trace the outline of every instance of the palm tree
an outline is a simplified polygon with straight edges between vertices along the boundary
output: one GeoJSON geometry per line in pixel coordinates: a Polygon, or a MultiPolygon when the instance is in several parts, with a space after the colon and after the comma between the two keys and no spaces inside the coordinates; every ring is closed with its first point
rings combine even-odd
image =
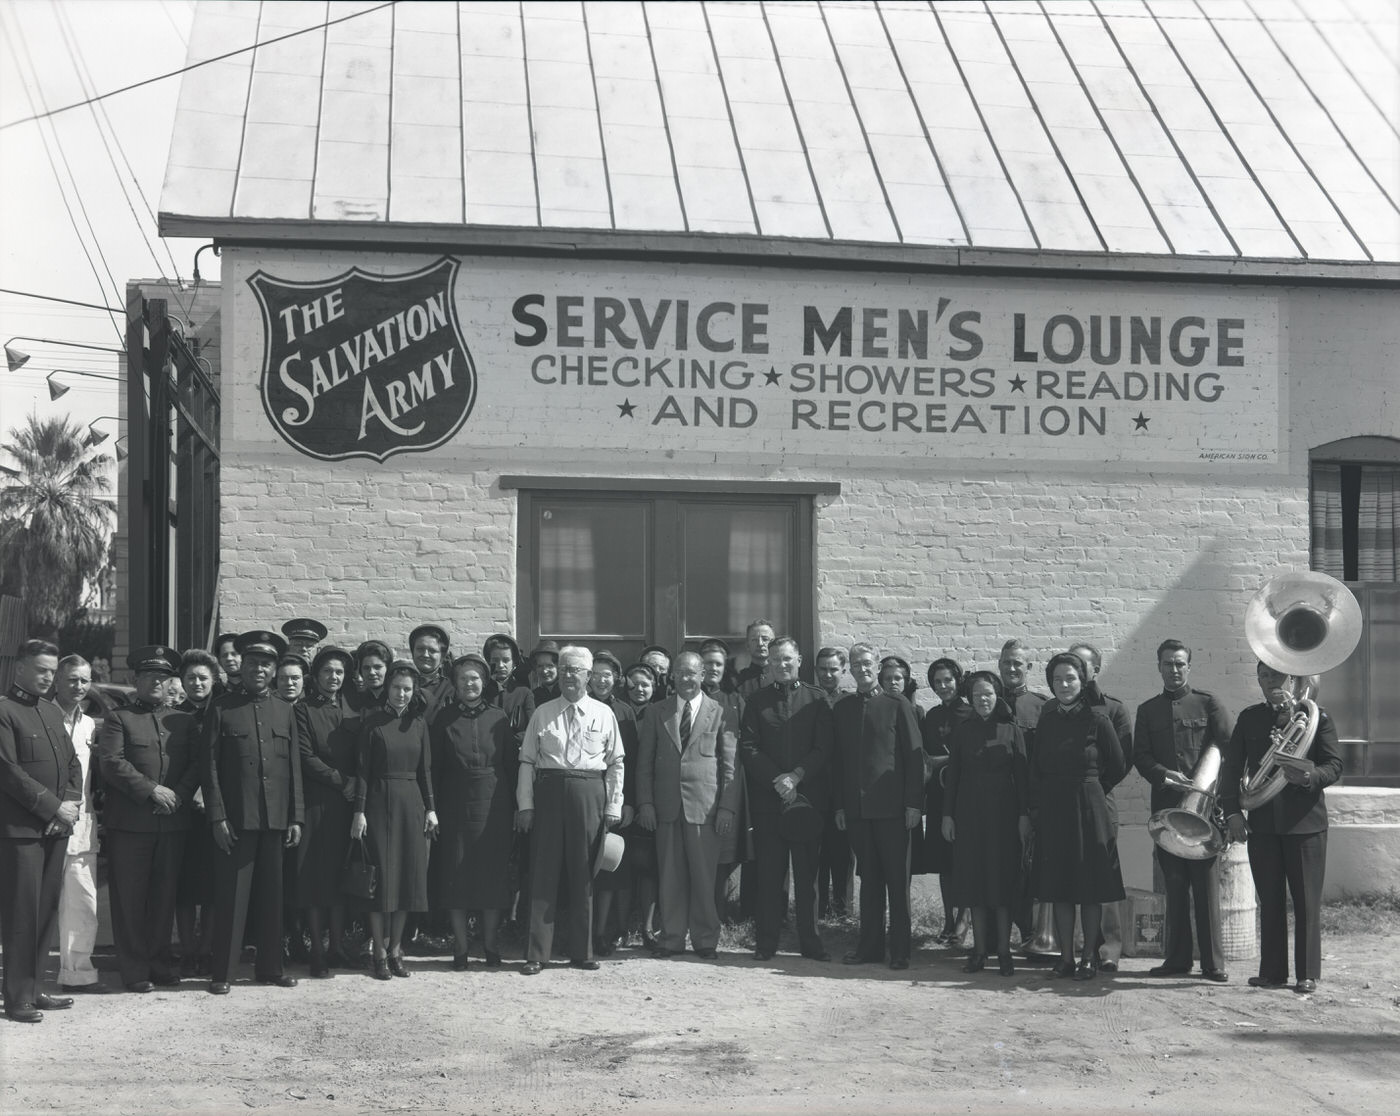
{"type": "Polygon", "coordinates": [[[27,426],[12,429],[4,450],[15,460],[17,468],[7,468],[0,492],[0,592],[24,598],[31,633],[55,632],[81,604],[85,584],[100,571],[106,559],[113,516],[112,507],[101,498],[111,490],[107,470],[111,460],[104,454],[91,455],[81,429],[66,417],[41,420],[31,414],[27,426]]]}

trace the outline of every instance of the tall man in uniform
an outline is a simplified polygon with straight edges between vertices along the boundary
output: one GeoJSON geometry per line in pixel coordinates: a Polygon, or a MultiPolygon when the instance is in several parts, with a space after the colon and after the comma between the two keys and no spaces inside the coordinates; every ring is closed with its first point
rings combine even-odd
{"type": "Polygon", "coordinates": [[[209,992],[218,995],[230,992],[229,977],[237,962],[250,900],[256,895],[256,980],[281,987],[294,987],[297,981],[283,973],[282,926],[284,849],[298,845],[304,820],[299,741],[292,705],[272,698],[270,690],[277,663],[287,646],[274,632],[257,630],[240,634],[236,647],[241,656],[242,694],[226,694],[211,704],[204,721],[203,797],[214,840],[215,918],[209,992]]]}
{"type": "Polygon", "coordinates": [[[617,720],[610,707],[587,695],[587,684],[594,660],[588,648],[565,646],[558,654],[560,696],[538,706],[529,724],[521,750],[517,790],[516,828],[530,835],[530,923],[524,975],[538,975],[551,956],[560,877],[564,876],[569,908],[568,932],[572,967],[592,971],[600,966],[593,956],[593,860],[605,830],[621,822],[623,799],[624,751],[617,720]]]}
{"type": "Polygon", "coordinates": [[[767,961],[777,952],[785,897],[784,877],[790,858],[801,955],[824,962],[831,957],[822,944],[816,926],[816,879],[823,811],[829,798],[827,779],[833,746],[832,711],[819,689],[799,681],[801,657],[794,639],[784,636],[769,644],[767,658],[774,682],[755,691],[746,706],[740,732],[740,750],[744,765],[756,848],[756,961],[767,961]]]}
{"type": "MultiPolygon", "coordinates": [[[[1137,711],[1133,750],[1133,765],[1152,786],[1150,806],[1152,812],[1179,805],[1202,753],[1212,744],[1224,751],[1231,737],[1231,720],[1224,706],[1214,695],[1190,686],[1191,650],[1177,639],[1166,639],[1157,648],[1157,663],[1164,687],[1162,692],[1143,702],[1137,711]]],[[[1150,969],[1151,975],[1168,976],[1189,974],[1193,961],[1191,910],[1193,904],[1202,976],[1216,982],[1226,982],[1221,933],[1218,858],[1184,859],[1157,846],[1156,854],[1166,885],[1163,964],[1150,969]]]]}
{"type": "Polygon", "coordinates": [[[765,672],[768,666],[771,645],[775,638],[775,630],[771,622],[765,619],[754,619],[746,628],[746,645],[750,662],[736,675],[735,690],[746,700],[765,684],[765,672]]]}
{"type": "Polygon", "coordinates": [[[672,672],[673,692],[641,721],[637,789],[639,825],[656,833],[660,910],[662,932],[656,954],[667,957],[684,951],[687,930],[694,950],[701,958],[715,959],[720,926],[714,885],[721,844],[733,829],[737,803],[737,721],[730,720],[723,705],[701,692],[702,664],[699,654],[683,651],[675,660],[672,672]]]}
{"type": "MultiPolygon", "coordinates": [[[[1102,668],[1102,653],[1092,644],[1082,643],[1069,647],[1069,652],[1078,656],[1086,666],[1089,675],[1084,681],[1084,697],[1088,704],[1108,717],[1118,737],[1125,759],[1133,755],[1133,724],[1124,702],[1102,691],[1096,680],[1102,668]]],[[[1102,904],[1100,939],[1098,950],[1100,966],[1106,972],[1117,972],[1122,953],[1122,901],[1102,904]]],[[[1109,821],[1116,841],[1119,825],[1118,809],[1112,787],[1104,787],[1109,821]]],[[[1125,762],[1122,778],[1126,778],[1131,766],[1125,762]]]]}
{"type": "MultiPolygon", "coordinates": [[[[1012,709],[1016,723],[1021,730],[1025,741],[1028,759],[1032,762],[1035,734],[1041,710],[1051,699],[1050,695],[1030,688],[1028,684],[1030,669],[1035,663],[1020,638],[1012,638],[1005,642],[1000,652],[998,667],[1004,690],[1004,699],[1012,709]]],[[[1032,940],[1034,919],[1034,904],[1027,898],[1012,908],[1011,915],[1018,928],[1023,944],[1032,940]]]]}
{"type": "Polygon", "coordinates": [[[314,659],[321,642],[326,639],[328,633],[326,627],[318,621],[308,618],[295,618],[282,624],[282,633],[287,638],[288,653],[301,657],[308,665],[307,675],[310,675],[309,666],[314,659]]]}
{"type": "Polygon", "coordinates": [[[837,828],[850,834],[860,876],[860,932],[857,948],[842,959],[849,964],[885,961],[887,939],[891,969],[908,969],[911,947],[910,884],[910,832],[922,819],[923,787],[923,755],[921,735],[912,705],[905,698],[888,695],[878,687],[878,654],[872,645],[859,642],[849,650],[849,669],[858,689],[837,702],[833,710],[836,758],[833,764],[837,828]],[[889,913],[888,940],[885,922],[887,896],[889,913]]]}
{"type": "MultiPolygon", "coordinates": [[[[818,918],[824,918],[829,914],[844,916],[850,908],[854,889],[854,856],[847,832],[837,828],[835,816],[839,803],[834,796],[833,805],[825,820],[819,857],[818,878],[818,918]]],[[[833,709],[839,700],[857,689],[848,671],[848,657],[846,651],[838,647],[827,646],[817,652],[814,672],[817,685],[833,709]]]]}
{"type": "Polygon", "coordinates": [[[107,794],[104,814],[109,866],[109,888],[114,940],[122,983],[130,992],[149,993],[157,985],[174,985],[180,982],[171,957],[170,942],[179,875],[193,812],[191,804],[202,774],[197,721],[193,714],[168,707],[163,700],[163,688],[178,671],[182,659],[176,651],[163,645],[139,648],[128,656],[127,665],[135,674],[135,700],[108,715],[99,734],[99,762],[107,794]]]}
{"type": "Polygon", "coordinates": [[[39,982],[57,914],[68,837],[78,818],[83,776],[59,709],[51,702],[41,700],[54,685],[59,648],[41,640],[29,640],[18,648],[11,689],[0,700],[0,948],[3,952],[5,1015],[16,1022],[42,1022],[44,1011],[71,1007],[72,997],[52,997],[39,991],[39,982]]]}

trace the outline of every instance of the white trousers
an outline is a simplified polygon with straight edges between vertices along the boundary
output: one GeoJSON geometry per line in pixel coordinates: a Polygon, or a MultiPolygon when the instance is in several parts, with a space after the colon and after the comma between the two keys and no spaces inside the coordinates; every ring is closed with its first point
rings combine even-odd
{"type": "Polygon", "coordinates": [[[99,975],[91,960],[98,930],[96,851],[66,856],[58,914],[59,958],[60,964],[59,983],[69,985],[91,985],[99,982],[99,975]]]}

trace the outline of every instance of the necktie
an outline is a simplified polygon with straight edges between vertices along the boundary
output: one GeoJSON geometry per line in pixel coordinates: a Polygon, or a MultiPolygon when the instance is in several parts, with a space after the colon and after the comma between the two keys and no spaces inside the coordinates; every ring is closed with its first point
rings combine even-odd
{"type": "Polygon", "coordinates": [[[692,726],[691,709],[690,702],[685,701],[682,706],[682,710],[680,722],[680,740],[682,751],[688,746],[692,726]]]}
{"type": "Polygon", "coordinates": [[[582,727],[579,714],[575,704],[571,703],[566,706],[567,733],[566,737],[565,762],[570,767],[575,767],[580,763],[582,756],[582,727]]]}

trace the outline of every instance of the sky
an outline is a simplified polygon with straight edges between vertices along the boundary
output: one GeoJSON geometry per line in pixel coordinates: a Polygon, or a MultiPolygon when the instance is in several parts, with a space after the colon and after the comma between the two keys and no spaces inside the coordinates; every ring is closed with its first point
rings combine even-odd
{"type": "MultiPolygon", "coordinates": [[[[37,337],[114,348],[123,348],[125,285],[132,278],[180,278],[191,284],[193,255],[202,241],[158,238],[156,222],[180,79],[174,77],[33,123],[5,124],[179,69],[184,65],[194,0],[0,0],[0,289],[0,339],[37,337]],[[20,291],[118,308],[115,314],[8,293],[20,291]]],[[[59,374],[71,390],[56,401],[50,400],[45,377],[58,368],[112,374],[122,358],[112,353],[18,339],[8,344],[32,355],[29,363],[13,373],[0,363],[0,443],[32,413],[44,418],[67,414],[84,427],[93,421],[112,436],[102,448],[108,453],[123,430],[113,418],[119,408],[116,382],[59,374]]],[[[218,259],[206,251],[199,261],[204,279],[218,278],[218,259]]]]}

